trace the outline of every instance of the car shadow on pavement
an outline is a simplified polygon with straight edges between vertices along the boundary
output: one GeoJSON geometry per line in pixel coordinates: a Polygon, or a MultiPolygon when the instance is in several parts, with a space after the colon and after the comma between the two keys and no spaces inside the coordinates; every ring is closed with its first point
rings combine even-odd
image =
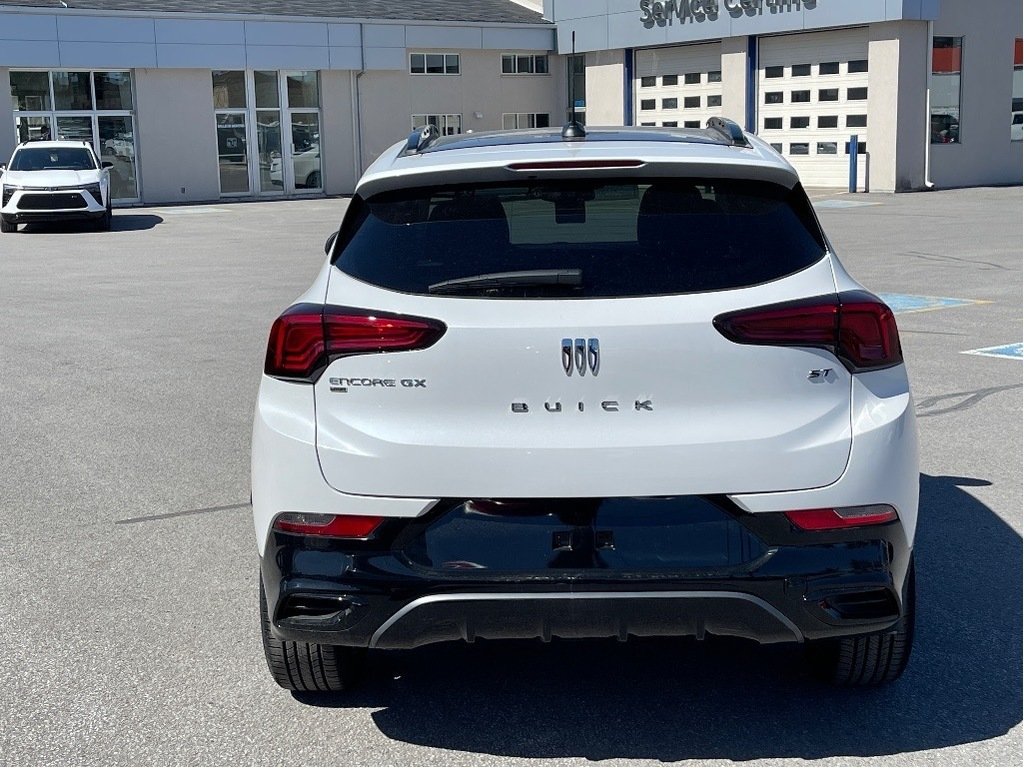
{"type": "Polygon", "coordinates": [[[164,219],[160,216],[153,214],[115,213],[112,219],[112,231],[117,232],[149,230],[163,223],[164,219]]]}
{"type": "MultiPolygon", "coordinates": [[[[163,223],[164,219],[160,216],[153,214],[119,213],[115,211],[112,218],[111,229],[113,233],[149,230],[163,223]]],[[[38,223],[24,225],[21,230],[22,233],[46,232],[51,233],[69,233],[90,232],[95,231],[91,222],[54,222],[52,223],[38,223]]]]}
{"type": "Polygon", "coordinates": [[[851,691],[823,686],[804,673],[798,647],[766,647],[721,637],[700,643],[693,640],[569,641],[564,642],[447,644],[374,656],[366,681],[351,694],[322,697],[295,693],[297,701],[314,706],[382,708],[371,715],[383,735],[409,744],[513,758],[616,760],[628,759],[683,760],[793,758],[812,759],[839,756],[879,756],[972,743],[1003,735],[1021,720],[1022,541],[1020,535],[963,488],[990,484],[982,479],[921,476],[921,517],[916,542],[919,611],[915,646],[908,670],[898,682],[878,689],[851,691]]]}

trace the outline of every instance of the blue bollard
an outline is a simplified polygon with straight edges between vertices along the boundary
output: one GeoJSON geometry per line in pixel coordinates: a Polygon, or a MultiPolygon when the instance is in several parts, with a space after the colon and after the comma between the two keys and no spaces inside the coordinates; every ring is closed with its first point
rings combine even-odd
{"type": "Polygon", "coordinates": [[[849,171],[849,192],[854,194],[857,190],[858,162],[858,135],[855,134],[850,136],[849,151],[850,162],[849,171]]]}

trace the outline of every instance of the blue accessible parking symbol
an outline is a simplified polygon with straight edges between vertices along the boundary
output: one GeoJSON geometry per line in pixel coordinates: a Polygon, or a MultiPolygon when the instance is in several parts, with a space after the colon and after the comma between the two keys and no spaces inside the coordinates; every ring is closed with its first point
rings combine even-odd
{"type": "Polygon", "coordinates": [[[967,354],[1023,360],[1024,358],[1024,343],[1014,343],[965,351],[963,354],[967,354]]]}
{"type": "Polygon", "coordinates": [[[943,297],[937,297],[889,293],[879,293],[879,297],[897,314],[903,314],[936,310],[969,305],[988,303],[984,301],[943,297]]]}

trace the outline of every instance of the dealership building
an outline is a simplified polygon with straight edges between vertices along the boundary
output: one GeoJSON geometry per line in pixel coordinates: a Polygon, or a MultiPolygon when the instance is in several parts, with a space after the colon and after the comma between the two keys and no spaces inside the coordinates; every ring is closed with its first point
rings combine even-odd
{"type": "Polygon", "coordinates": [[[574,50],[586,56],[586,108],[588,122],[693,127],[718,114],[736,119],[771,144],[797,168],[807,186],[846,186],[849,180],[851,136],[858,137],[858,188],[884,191],[1021,182],[1021,0],[601,0],[545,0],[546,16],[557,24],[559,52],[574,50]]]}
{"type": "Polygon", "coordinates": [[[223,198],[265,198],[351,193],[360,174],[383,149],[428,122],[446,133],[544,125],[561,122],[566,108],[564,58],[554,55],[555,29],[538,11],[508,0],[439,3],[428,0],[79,0],[18,0],[0,3],[0,117],[0,154],[6,161],[17,141],[51,136],[92,141],[103,161],[110,161],[115,197],[122,204],[208,201],[223,198]]]}
{"type": "Polygon", "coordinates": [[[0,0],[0,156],[6,158],[18,141],[54,136],[91,141],[110,169],[120,204],[182,202],[350,193],[363,169],[387,146],[428,122],[446,133],[558,125],[565,120],[571,92],[579,118],[592,125],[702,126],[711,115],[734,118],[777,148],[800,172],[806,186],[846,187],[855,147],[858,188],[876,192],[1021,182],[1021,3],[1017,0],[662,0],[318,0],[0,0]]]}

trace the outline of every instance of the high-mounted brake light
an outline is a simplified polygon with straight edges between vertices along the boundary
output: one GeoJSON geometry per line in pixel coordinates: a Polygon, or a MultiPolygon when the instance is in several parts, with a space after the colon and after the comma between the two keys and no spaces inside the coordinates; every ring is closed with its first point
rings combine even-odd
{"type": "Polygon", "coordinates": [[[720,315],[714,319],[714,326],[727,338],[739,344],[816,347],[827,349],[838,357],[849,371],[856,372],[891,367],[903,361],[897,326],[891,309],[875,296],[864,291],[852,291],[754,308],[720,315]]]}
{"type": "Polygon", "coordinates": [[[786,516],[794,526],[802,530],[813,531],[830,530],[875,525],[891,522],[898,518],[895,509],[888,505],[869,505],[867,506],[798,510],[785,512],[786,516]]]}
{"type": "Polygon", "coordinates": [[[381,517],[354,515],[339,515],[288,512],[278,515],[273,524],[274,529],[279,531],[304,535],[356,539],[365,539],[371,536],[385,519],[381,517]]]}
{"type": "Polygon", "coordinates": [[[438,321],[423,318],[394,315],[366,310],[308,304],[300,304],[287,309],[274,323],[270,333],[264,372],[270,376],[301,381],[313,381],[332,359],[350,355],[419,350],[431,346],[445,333],[446,327],[438,321]]]}
{"type": "Polygon", "coordinates": [[[609,159],[607,160],[563,160],[541,161],[512,163],[507,166],[508,170],[519,171],[573,170],[611,169],[620,168],[640,168],[645,164],[642,160],[622,159],[609,159]]]}

